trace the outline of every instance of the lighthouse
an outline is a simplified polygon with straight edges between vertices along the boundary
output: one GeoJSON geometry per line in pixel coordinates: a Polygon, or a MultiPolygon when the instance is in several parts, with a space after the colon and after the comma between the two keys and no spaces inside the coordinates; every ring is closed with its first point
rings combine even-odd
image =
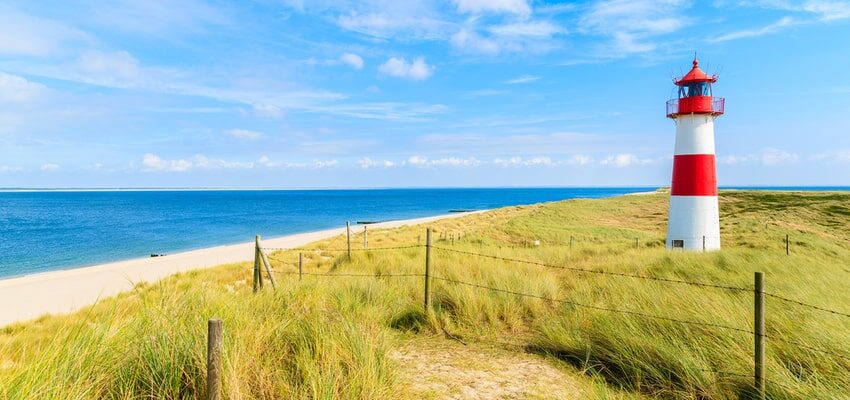
{"type": "Polygon", "coordinates": [[[676,132],[666,245],[668,249],[696,251],[706,251],[719,250],[721,246],[720,238],[719,213],[715,155],[714,124],[715,119],[724,113],[724,98],[713,97],[712,86],[717,80],[717,76],[709,76],[699,68],[699,61],[694,57],[692,70],[679,79],[673,80],[678,89],[678,98],[667,101],[667,116],[675,122],[676,132]]]}

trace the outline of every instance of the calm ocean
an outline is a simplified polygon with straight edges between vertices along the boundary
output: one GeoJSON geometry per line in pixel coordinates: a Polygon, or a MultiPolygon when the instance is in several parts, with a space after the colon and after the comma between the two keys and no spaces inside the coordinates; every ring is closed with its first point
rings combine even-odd
{"type": "MultiPolygon", "coordinates": [[[[343,226],[346,221],[380,221],[437,215],[460,209],[485,209],[574,198],[599,198],[655,189],[645,188],[533,188],[324,190],[190,191],[82,191],[0,192],[0,278],[148,256],[152,253],[171,253],[218,245],[251,241],[255,234],[271,237],[343,226]]],[[[802,188],[807,190],[847,188],[802,188]]]]}
{"type": "Polygon", "coordinates": [[[343,226],[346,221],[379,221],[439,215],[458,209],[484,209],[573,198],[596,198],[650,190],[655,188],[501,188],[497,189],[385,189],[363,190],[145,191],[82,191],[0,192],[0,278],[148,256],[152,253],[171,253],[219,245],[251,241],[255,234],[271,237],[343,226]]]}

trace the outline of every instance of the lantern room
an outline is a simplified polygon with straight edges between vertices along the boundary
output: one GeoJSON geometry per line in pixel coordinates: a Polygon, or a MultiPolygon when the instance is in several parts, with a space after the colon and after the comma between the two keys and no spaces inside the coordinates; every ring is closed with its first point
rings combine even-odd
{"type": "Polygon", "coordinates": [[[723,115],[724,109],[724,98],[713,97],[712,88],[712,84],[717,81],[717,77],[713,75],[709,76],[699,68],[699,61],[695,58],[693,61],[693,67],[688,73],[679,79],[673,81],[678,88],[678,98],[667,101],[667,117],[675,119],[677,116],[685,114],[709,114],[715,116],[723,115]]]}

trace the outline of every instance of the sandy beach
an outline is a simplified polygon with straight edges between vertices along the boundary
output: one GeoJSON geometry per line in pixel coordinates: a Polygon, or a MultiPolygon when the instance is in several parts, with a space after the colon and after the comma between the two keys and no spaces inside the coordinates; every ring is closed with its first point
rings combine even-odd
{"type": "MultiPolygon", "coordinates": [[[[0,280],[0,327],[16,322],[30,320],[46,314],[68,313],[94,303],[101,299],[132,289],[137,283],[157,281],[172,274],[229,263],[253,260],[254,241],[237,244],[213,247],[156,257],[141,258],[86,267],[41,273],[0,280]]],[[[296,247],[345,233],[345,227],[291,235],[263,240],[263,247],[296,247]]],[[[440,219],[460,217],[471,213],[457,213],[446,215],[385,222],[370,225],[370,229],[391,228],[425,223],[440,219]]]]}

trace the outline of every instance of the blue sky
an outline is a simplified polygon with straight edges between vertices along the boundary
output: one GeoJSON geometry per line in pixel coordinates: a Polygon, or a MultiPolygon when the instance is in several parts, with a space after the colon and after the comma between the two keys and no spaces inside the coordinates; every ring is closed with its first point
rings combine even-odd
{"type": "Polygon", "coordinates": [[[716,127],[720,185],[849,185],[850,172],[850,2],[838,0],[781,1],[642,1],[547,2],[518,0],[390,1],[246,1],[238,3],[195,0],[168,2],[159,0],[102,2],[74,0],[62,2],[3,1],[0,5],[0,187],[375,187],[398,186],[603,186],[669,184],[675,127],[664,115],[664,102],[675,95],[671,78],[686,72],[696,51],[706,72],[720,74],[714,93],[727,98],[726,110],[716,127]]]}

